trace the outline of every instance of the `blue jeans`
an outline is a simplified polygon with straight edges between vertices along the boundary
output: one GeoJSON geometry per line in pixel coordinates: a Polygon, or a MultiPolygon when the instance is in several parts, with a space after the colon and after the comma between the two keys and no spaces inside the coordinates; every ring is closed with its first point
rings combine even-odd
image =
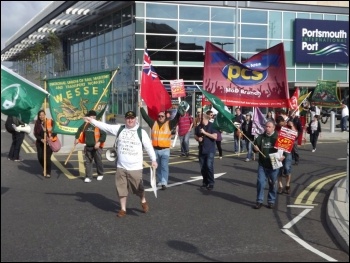
{"type": "Polygon", "coordinates": [[[241,139],[240,139],[236,136],[234,134],[234,152],[238,153],[239,144],[240,142],[240,151],[243,151],[245,144],[245,140],[241,139]]]}
{"type": "Polygon", "coordinates": [[[184,154],[188,154],[189,152],[189,146],[190,132],[188,132],[183,136],[179,136],[181,148],[181,153],[184,154]]]}
{"type": "Polygon", "coordinates": [[[342,117],[341,120],[340,124],[341,128],[341,131],[347,131],[347,126],[348,116],[344,116],[346,117],[342,117]]]}
{"type": "Polygon", "coordinates": [[[280,169],[274,169],[276,170],[265,168],[259,164],[258,168],[257,187],[257,197],[256,202],[263,203],[264,199],[265,184],[267,180],[268,182],[269,187],[268,194],[268,203],[270,203],[274,204],[276,199],[277,191],[276,183],[279,170],[280,169]]]}
{"type": "Polygon", "coordinates": [[[169,171],[169,165],[170,149],[168,148],[166,149],[159,150],[155,149],[156,156],[156,160],[158,164],[158,166],[156,170],[157,180],[158,180],[158,184],[165,185],[169,184],[168,183],[169,171]]]}
{"type": "Polygon", "coordinates": [[[252,159],[253,154],[252,151],[252,143],[250,143],[250,142],[246,140],[245,142],[247,151],[248,153],[247,152],[247,157],[245,158],[252,159]]]}
{"type": "Polygon", "coordinates": [[[214,179],[214,159],[215,153],[211,153],[207,154],[199,154],[199,161],[201,172],[203,179],[203,185],[209,185],[213,186],[215,182],[214,179]]]}

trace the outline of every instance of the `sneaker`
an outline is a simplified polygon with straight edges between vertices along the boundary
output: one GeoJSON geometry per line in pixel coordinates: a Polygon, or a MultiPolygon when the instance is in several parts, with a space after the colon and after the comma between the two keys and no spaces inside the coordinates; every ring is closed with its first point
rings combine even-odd
{"type": "Polygon", "coordinates": [[[141,203],[142,208],[144,213],[147,213],[149,211],[149,207],[147,202],[143,203],[141,203]]]}
{"type": "Polygon", "coordinates": [[[22,162],[24,160],[22,159],[16,159],[13,161],[18,162],[22,162]]]}
{"type": "Polygon", "coordinates": [[[285,193],[289,195],[291,192],[290,186],[286,186],[284,192],[285,193]]]}
{"type": "Polygon", "coordinates": [[[50,178],[51,177],[49,173],[48,175],[47,173],[46,178],[50,178]]]}
{"type": "Polygon", "coordinates": [[[11,158],[7,158],[7,160],[12,161],[12,159],[11,158]]]}
{"type": "Polygon", "coordinates": [[[268,206],[266,206],[270,209],[274,208],[274,203],[268,203],[268,206]]]}
{"type": "Polygon", "coordinates": [[[207,190],[211,191],[212,189],[213,191],[214,186],[212,185],[208,185],[207,188],[207,190]]]}
{"type": "Polygon", "coordinates": [[[103,175],[99,175],[98,177],[97,175],[97,180],[99,181],[103,179],[103,175]]]}
{"type": "Polygon", "coordinates": [[[249,162],[250,160],[251,159],[247,158],[246,157],[245,162],[249,162]]]}
{"type": "Polygon", "coordinates": [[[206,184],[201,184],[203,185],[199,187],[202,189],[207,188],[207,185],[206,184]]]}
{"type": "Polygon", "coordinates": [[[220,156],[219,155],[219,159],[222,159],[224,157],[220,156]]]}
{"type": "Polygon", "coordinates": [[[316,149],[313,149],[312,152],[315,152],[316,149]]]}
{"type": "Polygon", "coordinates": [[[166,190],[167,189],[166,185],[162,185],[161,188],[161,190],[166,190]]]}
{"type": "Polygon", "coordinates": [[[254,207],[256,209],[260,209],[262,207],[262,203],[258,202],[257,202],[254,207]]]}
{"type": "Polygon", "coordinates": [[[278,194],[282,194],[283,192],[283,187],[278,187],[278,191],[277,192],[278,194]]]}
{"type": "Polygon", "coordinates": [[[90,183],[92,180],[90,178],[86,177],[84,180],[85,183],[90,183]]]}
{"type": "Polygon", "coordinates": [[[121,218],[126,216],[126,211],[125,211],[121,209],[122,210],[119,210],[118,214],[117,212],[117,217],[121,218]]]}

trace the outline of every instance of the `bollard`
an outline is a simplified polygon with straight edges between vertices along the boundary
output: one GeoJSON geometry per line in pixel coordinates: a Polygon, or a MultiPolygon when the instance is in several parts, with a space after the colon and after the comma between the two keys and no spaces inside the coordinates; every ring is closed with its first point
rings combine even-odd
{"type": "Polygon", "coordinates": [[[330,132],[333,133],[335,132],[335,113],[336,112],[332,111],[330,113],[330,132]]]}

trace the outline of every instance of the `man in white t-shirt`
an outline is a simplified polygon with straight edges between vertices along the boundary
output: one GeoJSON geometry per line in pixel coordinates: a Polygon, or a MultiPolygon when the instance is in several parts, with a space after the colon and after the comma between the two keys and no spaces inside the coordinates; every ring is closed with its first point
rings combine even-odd
{"type": "Polygon", "coordinates": [[[347,130],[347,125],[349,113],[349,110],[346,104],[343,103],[342,105],[341,120],[340,127],[341,125],[341,130],[342,132],[346,132],[347,130]]]}
{"type": "Polygon", "coordinates": [[[141,139],[138,135],[138,130],[139,126],[136,120],[136,114],[132,111],[128,111],[125,115],[125,126],[118,136],[119,128],[123,125],[119,124],[107,124],[89,117],[83,117],[84,121],[92,124],[102,130],[108,133],[117,136],[118,134],[117,147],[117,154],[115,180],[117,192],[120,199],[120,209],[116,217],[122,217],[126,216],[126,204],[128,193],[131,192],[139,196],[141,200],[141,205],[144,213],[147,213],[149,209],[148,203],[146,201],[142,177],[143,165],[143,147],[148,154],[152,162],[152,166],[155,170],[158,165],[156,161],[156,155],[150,139],[147,133],[144,129],[141,129],[141,139]]]}

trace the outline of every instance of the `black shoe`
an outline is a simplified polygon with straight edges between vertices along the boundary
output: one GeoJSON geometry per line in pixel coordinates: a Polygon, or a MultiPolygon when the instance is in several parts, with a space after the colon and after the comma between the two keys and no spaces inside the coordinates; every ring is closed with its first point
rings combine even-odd
{"type": "Polygon", "coordinates": [[[258,201],[254,207],[256,209],[260,209],[262,207],[262,203],[259,202],[258,201]]]}
{"type": "Polygon", "coordinates": [[[209,190],[209,191],[213,190],[214,186],[213,185],[209,185],[208,187],[207,185],[207,190],[209,190]]]}
{"type": "Polygon", "coordinates": [[[206,184],[201,184],[203,185],[199,187],[202,189],[207,188],[207,185],[206,184]]]}
{"type": "Polygon", "coordinates": [[[268,203],[268,206],[266,206],[270,209],[274,208],[274,204],[272,203],[268,203]]]}
{"type": "Polygon", "coordinates": [[[182,154],[181,152],[180,157],[185,157],[187,155],[183,153],[182,154]]]}
{"type": "Polygon", "coordinates": [[[161,188],[161,190],[166,190],[167,189],[166,185],[162,185],[161,188]]]}

